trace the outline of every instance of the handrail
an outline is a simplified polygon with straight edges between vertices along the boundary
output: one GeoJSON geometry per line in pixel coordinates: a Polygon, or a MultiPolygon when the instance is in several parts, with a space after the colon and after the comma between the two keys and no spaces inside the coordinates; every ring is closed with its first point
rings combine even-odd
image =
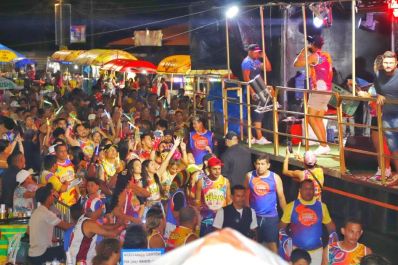
{"type": "MultiPolygon", "coordinates": [[[[346,101],[376,102],[377,98],[356,96],[350,95],[343,95],[336,92],[320,91],[280,86],[266,86],[274,91],[274,96],[272,97],[273,105],[272,111],[273,115],[273,130],[261,128],[262,132],[273,134],[274,138],[274,155],[279,155],[279,136],[293,137],[305,140],[305,150],[309,150],[309,141],[321,142],[316,139],[310,139],[308,132],[308,117],[319,117],[321,116],[308,114],[306,109],[307,107],[306,100],[310,93],[335,96],[337,101],[336,110],[337,119],[332,116],[324,116],[321,118],[336,121],[337,121],[338,129],[338,143],[334,144],[339,146],[340,171],[342,175],[346,172],[345,157],[344,151],[355,152],[379,157],[380,167],[382,171],[382,183],[385,184],[385,171],[384,158],[389,157],[395,158],[393,156],[384,154],[383,143],[384,136],[383,133],[387,131],[392,131],[397,132],[398,128],[383,128],[381,115],[382,111],[382,107],[377,104],[377,110],[378,126],[373,126],[365,124],[348,122],[344,120],[342,103],[346,101]],[[370,128],[379,131],[379,153],[344,146],[344,137],[343,126],[351,126],[363,128],[370,128]],[[304,113],[300,112],[281,109],[276,108],[279,91],[290,92],[294,92],[303,93],[304,97],[304,113]],[[279,132],[278,124],[279,114],[285,114],[296,115],[304,117],[304,124],[305,131],[303,136],[295,135],[283,132],[279,132]]],[[[223,117],[224,121],[224,133],[228,132],[228,122],[236,120],[238,118],[229,117],[228,112],[228,104],[240,105],[240,120],[239,124],[241,128],[241,140],[243,140],[243,127],[246,126],[247,130],[247,137],[251,140],[251,132],[254,128],[252,125],[250,111],[252,107],[258,107],[250,103],[250,97],[246,96],[247,102],[242,101],[243,86],[246,86],[250,83],[231,79],[222,78],[222,96],[212,96],[213,99],[221,99],[223,103],[223,107],[224,113],[223,117]],[[226,92],[230,90],[235,90],[238,94],[238,98],[231,99],[226,92]],[[247,108],[247,120],[243,121],[243,107],[247,108]],[[226,84],[233,84],[237,87],[227,88],[226,84]]],[[[392,99],[386,99],[385,104],[398,104],[398,100],[392,99]]],[[[208,94],[194,90],[194,95],[199,95],[204,96],[208,94]]],[[[251,147],[251,141],[248,141],[250,149],[251,147]]]]}

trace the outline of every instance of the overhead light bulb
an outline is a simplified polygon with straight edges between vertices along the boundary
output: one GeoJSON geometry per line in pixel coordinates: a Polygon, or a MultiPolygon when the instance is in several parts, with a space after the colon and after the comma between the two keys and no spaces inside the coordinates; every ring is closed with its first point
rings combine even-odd
{"type": "Polygon", "coordinates": [[[230,19],[234,17],[238,14],[239,10],[240,9],[236,6],[230,6],[232,7],[228,8],[225,14],[228,19],[230,19]]]}

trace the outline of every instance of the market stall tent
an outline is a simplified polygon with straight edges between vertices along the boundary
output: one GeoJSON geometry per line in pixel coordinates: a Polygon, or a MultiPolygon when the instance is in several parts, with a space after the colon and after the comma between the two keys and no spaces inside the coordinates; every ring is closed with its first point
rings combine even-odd
{"type": "Polygon", "coordinates": [[[54,52],[51,56],[51,60],[63,63],[71,63],[81,54],[85,52],[85,50],[62,50],[54,52]]]}
{"type": "Polygon", "coordinates": [[[22,86],[18,86],[17,84],[10,80],[6,78],[0,77],[0,90],[22,90],[23,88],[22,86]]]}
{"type": "Polygon", "coordinates": [[[157,67],[153,64],[151,62],[139,60],[123,59],[116,59],[106,63],[102,68],[104,70],[122,72],[132,72],[139,73],[152,74],[156,73],[157,67]]]}
{"type": "Polygon", "coordinates": [[[93,49],[80,54],[74,61],[73,59],[73,63],[81,65],[85,65],[102,66],[106,63],[112,60],[117,59],[124,59],[137,60],[137,58],[131,54],[125,51],[119,50],[94,49],[93,49]]]}
{"type": "Polygon", "coordinates": [[[157,69],[158,73],[173,74],[187,74],[191,69],[191,59],[189,55],[174,55],[165,58],[159,63],[157,69]]]}
{"type": "Polygon", "coordinates": [[[19,59],[21,59],[25,58],[25,56],[13,50],[2,44],[0,44],[0,63],[11,63],[19,59]]]}

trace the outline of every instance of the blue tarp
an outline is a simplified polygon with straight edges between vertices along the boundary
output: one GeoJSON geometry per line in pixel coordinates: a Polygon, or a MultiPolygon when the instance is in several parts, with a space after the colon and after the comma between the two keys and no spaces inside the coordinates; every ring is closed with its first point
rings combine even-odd
{"type": "Polygon", "coordinates": [[[15,68],[22,68],[26,66],[27,65],[36,65],[37,63],[36,61],[32,59],[25,58],[20,60],[19,60],[15,62],[15,68]]]}
{"type": "MultiPolygon", "coordinates": [[[[240,116],[239,111],[239,99],[237,95],[237,91],[228,91],[227,96],[230,102],[235,100],[237,101],[233,103],[231,102],[228,103],[228,116],[229,118],[228,127],[230,131],[233,131],[239,134],[240,132],[240,126],[239,122],[240,116]]],[[[210,101],[214,101],[214,112],[223,113],[222,98],[222,82],[211,82],[209,94],[208,99],[210,101]]],[[[247,118],[247,111],[246,105],[244,105],[243,112],[243,119],[246,120],[247,118]]],[[[246,103],[246,88],[244,88],[243,93],[243,103],[246,103]]],[[[235,87],[236,85],[227,83],[227,87],[235,87]]]]}

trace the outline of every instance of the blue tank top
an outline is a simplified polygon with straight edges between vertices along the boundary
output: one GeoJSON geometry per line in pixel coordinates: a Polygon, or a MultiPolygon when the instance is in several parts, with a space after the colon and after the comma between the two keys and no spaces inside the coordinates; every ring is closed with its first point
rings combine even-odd
{"type": "Polygon", "coordinates": [[[257,177],[256,170],[252,170],[249,182],[250,194],[249,200],[250,202],[250,207],[254,209],[257,216],[264,217],[273,217],[278,216],[277,207],[277,201],[276,184],[274,176],[274,172],[269,171],[269,175],[266,177],[257,177]]]}
{"type": "Polygon", "coordinates": [[[292,211],[290,228],[292,233],[292,240],[294,245],[307,251],[317,249],[322,247],[322,221],[323,217],[322,210],[322,202],[317,201],[312,205],[305,205],[300,202],[297,198],[294,202],[293,210],[292,211]]]}
{"type": "Polygon", "coordinates": [[[183,197],[184,199],[184,203],[183,207],[185,208],[187,206],[186,197],[184,192],[182,189],[178,189],[170,198],[168,201],[167,207],[166,218],[167,223],[172,223],[170,224],[178,225],[177,219],[175,218],[173,214],[174,208],[174,204],[173,200],[175,196],[176,195],[180,193],[183,197]]]}
{"type": "Polygon", "coordinates": [[[199,165],[203,163],[203,157],[209,152],[205,150],[206,146],[210,146],[213,150],[213,134],[211,131],[207,131],[203,134],[200,134],[194,131],[193,131],[189,133],[191,134],[189,139],[190,143],[190,148],[195,160],[195,164],[199,165]]]}

